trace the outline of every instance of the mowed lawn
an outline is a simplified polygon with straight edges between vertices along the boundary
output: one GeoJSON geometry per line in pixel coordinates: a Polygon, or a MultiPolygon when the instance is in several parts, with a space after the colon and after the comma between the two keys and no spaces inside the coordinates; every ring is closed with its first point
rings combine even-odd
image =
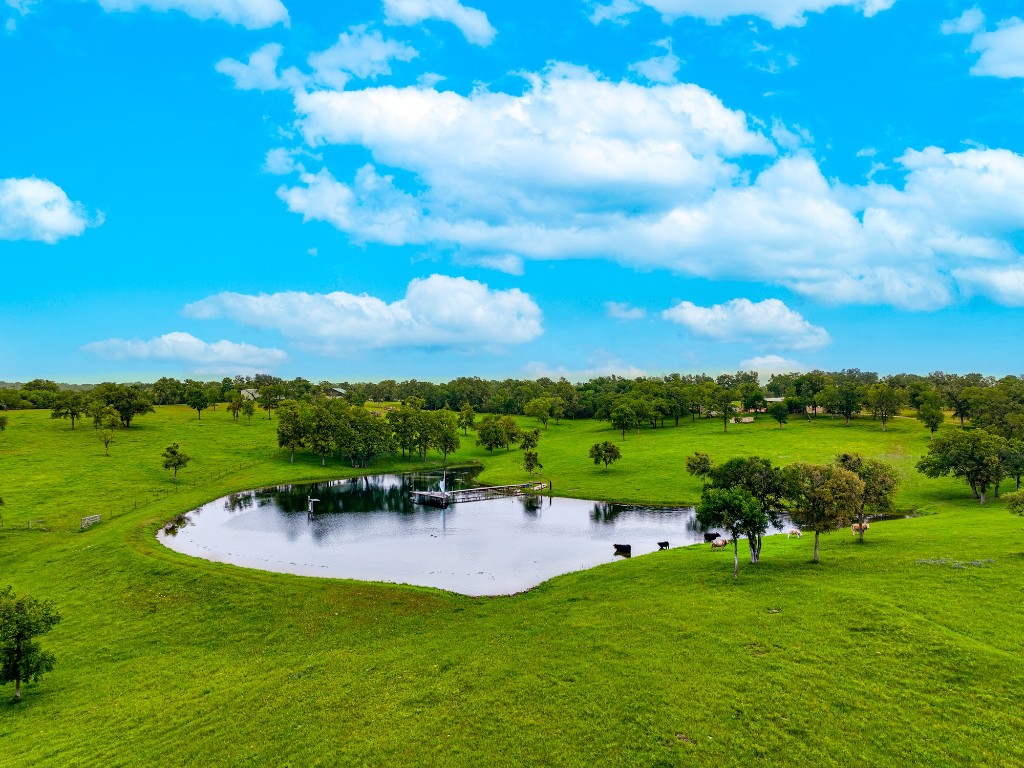
{"type": "MultiPolygon", "coordinates": [[[[56,601],[65,620],[42,641],[59,656],[57,668],[13,705],[13,685],[0,689],[0,764],[6,766],[137,765],[894,765],[1024,765],[1020,588],[1024,574],[1024,524],[997,502],[979,508],[962,484],[920,478],[912,466],[927,444],[927,432],[911,419],[897,419],[884,435],[873,421],[796,420],[781,430],[766,420],[728,428],[711,420],[622,436],[596,421],[550,424],[538,452],[557,494],[650,503],[686,503],[698,500],[701,482],[684,474],[686,455],[701,449],[718,460],[755,453],[779,461],[825,461],[843,450],[892,460],[905,479],[898,504],[923,516],[873,525],[863,547],[845,530],[823,538],[821,565],[810,564],[812,541],[771,537],[756,568],[742,562],[739,582],[732,582],[730,555],[700,547],[674,549],[559,577],[514,598],[469,598],[428,589],[270,574],[192,559],[162,548],[153,537],[160,522],[231,490],[346,474],[339,461],[321,469],[318,458],[299,454],[294,465],[275,446],[274,421],[231,422],[230,414],[166,406],[117,435],[108,459],[89,422],[74,431],[45,412],[13,412],[0,440],[0,515],[0,584],[56,601]],[[175,487],[159,456],[172,440],[194,457],[175,487]],[[605,438],[617,441],[624,457],[608,471],[589,462],[588,446],[605,438]],[[103,523],[78,533],[78,520],[102,513],[103,523]],[[47,530],[23,526],[42,518],[47,530]]],[[[472,432],[454,461],[483,461],[487,482],[525,481],[520,451],[486,453],[472,444],[472,432]]],[[[373,470],[419,468],[420,462],[394,460],[373,470]]]]}

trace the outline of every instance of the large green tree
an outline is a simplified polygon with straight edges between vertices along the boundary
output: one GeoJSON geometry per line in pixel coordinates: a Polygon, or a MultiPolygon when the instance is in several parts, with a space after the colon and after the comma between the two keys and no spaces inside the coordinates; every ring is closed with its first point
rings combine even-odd
{"type": "Polygon", "coordinates": [[[740,536],[758,530],[762,535],[767,528],[769,522],[757,502],[749,493],[739,488],[707,488],[696,511],[696,521],[703,528],[724,528],[729,532],[734,550],[734,579],[738,579],[738,540],[740,536]]]}
{"type": "Polygon", "coordinates": [[[74,390],[64,390],[55,395],[52,406],[51,418],[66,418],[70,420],[72,430],[74,430],[76,421],[89,410],[89,400],[84,393],[74,390]]]}
{"type": "Polygon", "coordinates": [[[774,420],[778,422],[781,429],[788,420],[789,410],[789,406],[784,402],[774,402],[769,405],[767,409],[767,414],[774,420]]]}
{"type": "Polygon", "coordinates": [[[849,426],[851,418],[860,412],[864,396],[863,386],[853,379],[845,378],[837,384],[836,398],[833,406],[836,412],[844,417],[845,425],[849,426]]]}
{"type": "Polygon", "coordinates": [[[917,462],[917,470],[932,478],[951,475],[965,480],[980,503],[984,505],[988,487],[999,480],[1003,473],[1001,457],[1007,446],[1005,439],[978,429],[944,431],[928,445],[928,453],[917,462]]]}
{"type": "Polygon", "coordinates": [[[930,439],[934,439],[935,432],[945,420],[945,414],[943,410],[940,396],[938,392],[934,390],[923,392],[918,399],[918,407],[916,417],[925,426],[930,430],[930,439]]]}
{"type": "Polygon", "coordinates": [[[835,464],[856,474],[865,485],[857,504],[856,517],[860,524],[859,541],[863,544],[867,514],[891,514],[895,509],[895,495],[899,485],[899,475],[892,466],[876,459],[867,458],[855,453],[847,453],[836,456],[835,464]]]}
{"type": "Polygon", "coordinates": [[[460,441],[457,432],[459,426],[457,414],[445,407],[439,410],[430,413],[430,446],[442,454],[443,462],[446,463],[448,455],[458,450],[460,446],[460,441]]]}
{"type": "Polygon", "coordinates": [[[119,415],[123,427],[128,429],[136,416],[153,412],[152,402],[147,394],[138,386],[118,384],[108,382],[98,385],[92,392],[94,402],[101,411],[104,406],[110,405],[115,408],[119,415]]]}
{"type": "Polygon", "coordinates": [[[386,418],[394,434],[396,444],[400,448],[403,460],[407,452],[411,455],[416,443],[416,421],[419,410],[408,405],[402,405],[386,413],[386,418]]]}
{"type": "Polygon", "coordinates": [[[891,418],[899,414],[901,408],[907,404],[907,392],[901,388],[895,387],[887,383],[879,383],[871,386],[867,389],[865,401],[873,414],[881,420],[882,432],[886,431],[887,423],[891,418]]]}
{"type": "Polygon", "coordinates": [[[286,392],[284,384],[278,381],[274,381],[260,386],[257,398],[257,402],[260,408],[264,409],[268,413],[267,419],[272,419],[272,410],[285,398],[286,392]]]}
{"type": "Polygon", "coordinates": [[[334,451],[337,445],[337,440],[340,423],[340,418],[336,409],[331,407],[326,401],[318,400],[302,411],[302,428],[305,446],[321,457],[321,466],[326,466],[326,456],[334,451]]]}
{"type": "Polygon", "coordinates": [[[991,382],[978,373],[970,373],[962,375],[939,372],[934,372],[928,377],[940,392],[946,404],[960,421],[961,429],[964,425],[964,420],[970,416],[970,393],[964,391],[969,389],[987,385],[991,382]]]}
{"type": "Polygon", "coordinates": [[[728,424],[736,412],[737,408],[735,404],[735,394],[730,390],[719,387],[713,393],[711,397],[710,404],[713,410],[718,413],[723,422],[723,431],[727,431],[728,424]]]}
{"type": "Polygon", "coordinates": [[[521,435],[519,443],[519,447],[523,450],[534,450],[539,446],[540,432],[536,429],[531,430],[524,430],[521,435]]]}
{"type": "Polygon", "coordinates": [[[700,477],[702,481],[702,490],[707,484],[707,476],[712,471],[713,465],[711,455],[698,451],[686,458],[685,463],[686,470],[689,475],[696,477],[700,477]]]}
{"type": "Polygon", "coordinates": [[[483,447],[489,452],[493,452],[495,448],[502,446],[505,438],[504,431],[498,417],[493,415],[489,415],[483,419],[477,428],[477,439],[476,444],[483,447]]]}
{"type": "Polygon", "coordinates": [[[502,440],[502,444],[508,451],[512,445],[520,441],[522,434],[522,430],[516,420],[509,415],[499,417],[498,422],[501,429],[502,440]]]}
{"type": "Polygon", "coordinates": [[[299,404],[292,400],[282,401],[279,407],[279,415],[277,428],[278,446],[284,448],[288,448],[290,452],[290,463],[294,463],[294,457],[296,448],[302,447],[304,438],[299,404]]]}
{"type": "Polygon", "coordinates": [[[534,472],[538,472],[543,469],[543,465],[539,462],[538,452],[531,450],[524,451],[523,460],[524,469],[528,472],[531,478],[534,472]]]}
{"type": "Polygon", "coordinates": [[[538,397],[528,402],[524,407],[524,415],[538,419],[546,430],[548,427],[548,422],[552,417],[555,404],[554,398],[546,397],[538,397]]]}
{"type": "Polygon", "coordinates": [[[206,385],[198,381],[188,380],[185,385],[184,398],[185,404],[197,411],[199,420],[201,420],[201,412],[210,406],[210,396],[206,385]]]}
{"type": "Polygon", "coordinates": [[[232,415],[233,421],[237,421],[239,413],[243,407],[243,400],[242,396],[238,390],[231,390],[226,393],[227,401],[227,409],[232,415]]]}
{"type": "Polygon", "coordinates": [[[247,422],[251,424],[251,419],[256,410],[256,403],[251,399],[247,398],[243,398],[240,407],[241,413],[247,417],[247,422]]]}
{"type": "Polygon", "coordinates": [[[813,562],[818,563],[820,534],[848,525],[863,496],[864,484],[857,475],[846,469],[830,465],[816,465],[802,462],[793,464],[785,469],[791,519],[800,527],[813,530],[815,534],[813,562]]]}
{"type": "Polygon", "coordinates": [[[475,424],[476,412],[468,401],[463,403],[459,412],[458,419],[458,426],[464,429],[464,435],[468,435],[468,429],[473,428],[475,424]]]}
{"type": "Polygon", "coordinates": [[[175,442],[168,446],[162,454],[164,468],[172,470],[175,484],[178,471],[184,468],[191,461],[191,457],[180,450],[179,444],[175,442]]]}
{"type": "Polygon", "coordinates": [[[589,455],[595,465],[604,464],[606,472],[610,465],[621,458],[621,451],[615,444],[609,441],[604,441],[601,443],[596,443],[590,447],[589,455]]]}
{"type": "Polygon", "coordinates": [[[1021,480],[1024,475],[1024,440],[1014,438],[1007,441],[1006,445],[1000,455],[1000,458],[1005,474],[1015,479],[1015,492],[1021,489],[1021,480]]]}
{"type": "Polygon", "coordinates": [[[94,426],[97,431],[97,434],[105,449],[105,456],[109,456],[109,445],[114,439],[114,435],[116,431],[120,426],[120,416],[113,406],[106,406],[94,415],[94,426]]]}
{"type": "Polygon", "coordinates": [[[38,599],[27,595],[15,595],[11,586],[0,591],[0,685],[15,682],[14,701],[21,701],[21,682],[33,681],[37,683],[43,674],[52,670],[55,664],[54,654],[42,649],[35,638],[48,632],[61,621],[61,616],[51,601],[38,599]]]}
{"type": "MultiPolygon", "coordinates": [[[[339,417],[340,428],[337,449],[349,459],[352,466],[358,468],[367,468],[376,457],[393,451],[396,445],[395,438],[388,421],[360,405],[346,409],[339,417]]],[[[457,432],[453,424],[450,431],[457,432]]],[[[279,410],[279,418],[283,411],[279,410]]]]}
{"type": "Polygon", "coordinates": [[[180,381],[176,379],[167,377],[163,377],[152,384],[150,389],[154,403],[159,405],[178,404],[183,402],[184,392],[184,387],[180,381]]]}
{"type": "Polygon", "coordinates": [[[612,427],[621,432],[624,441],[626,431],[634,428],[638,423],[636,411],[629,405],[625,403],[620,403],[613,408],[609,416],[612,427]]]}
{"type": "Polygon", "coordinates": [[[769,523],[777,527],[781,525],[784,509],[783,502],[788,489],[786,478],[781,470],[773,466],[769,459],[754,456],[733,458],[718,466],[710,469],[711,486],[718,489],[739,489],[750,495],[756,502],[762,514],[756,518],[748,518],[757,524],[744,530],[749,542],[751,563],[755,564],[759,562],[763,538],[769,523]],[[767,522],[760,528],[762,519],[767,522]]]}

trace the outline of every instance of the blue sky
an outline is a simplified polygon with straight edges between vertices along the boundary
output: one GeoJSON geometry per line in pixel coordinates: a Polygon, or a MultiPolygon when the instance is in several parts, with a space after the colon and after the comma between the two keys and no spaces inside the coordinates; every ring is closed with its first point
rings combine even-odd
{"type": "Polygon", "coordinates": [[[1013,350],[1024,301],[1024,26],[1017,3],[902,0],[526,0],[356,0],[332,4],[291,0],[2,0],[0,12],[0,257],[5,281],[0,313],[0,379],[119,380],[267,372],[316,380],[627,375],[707,371],[837,369],[1022,373],[1013,350]]]}

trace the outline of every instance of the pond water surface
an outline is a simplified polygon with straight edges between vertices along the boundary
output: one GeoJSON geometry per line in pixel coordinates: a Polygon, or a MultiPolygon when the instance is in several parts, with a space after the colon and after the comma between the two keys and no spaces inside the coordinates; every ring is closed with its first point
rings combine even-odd
{"type": "Polygon", "coordinates": [[[694,520],[694,508],[651,508],[556,497],[520,497],[461,503],[442,509],[412,504],[409,491],[473,487],[476,470],[439,473],[369,476],[314,484],[285,486],[233,494],[197,508],[157,535],[166,546],[185,554],[246,567],[295,574],[402,583],[440,588],[468,595],[501,595],[524,591],[556,575],[616,560],[613,544],[630,544],[634,556],[658,551],[658,541],[669,541],[672,547],[703,541],[703,533],[694,520]],[[308,497],[316,499],[313,516],[308,514],[308,497]]]}

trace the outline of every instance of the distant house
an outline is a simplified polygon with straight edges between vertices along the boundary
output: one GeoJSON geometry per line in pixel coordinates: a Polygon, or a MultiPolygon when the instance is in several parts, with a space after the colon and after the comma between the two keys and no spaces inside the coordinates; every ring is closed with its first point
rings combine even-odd
{"type": "Polygon", "coordinates": [[[245,400],[249,400],[256,401],[259,396],[259,391],[256,389],[242,389],[240,392],[240,396],[245,400]]]}
{"type": "Polygon", "coordinates": [[[327,388],[322,391],[323,397],[330,399],[339,399],[344,398],[346,393],[345,390],[336,388],[327,388]]]}
{"type": "Polygon", "coordinates": [[[764,401],[769,404],[774,403],[779,403],[784,402],[785,398],[781,397],[764,397],[764,401]]]}

